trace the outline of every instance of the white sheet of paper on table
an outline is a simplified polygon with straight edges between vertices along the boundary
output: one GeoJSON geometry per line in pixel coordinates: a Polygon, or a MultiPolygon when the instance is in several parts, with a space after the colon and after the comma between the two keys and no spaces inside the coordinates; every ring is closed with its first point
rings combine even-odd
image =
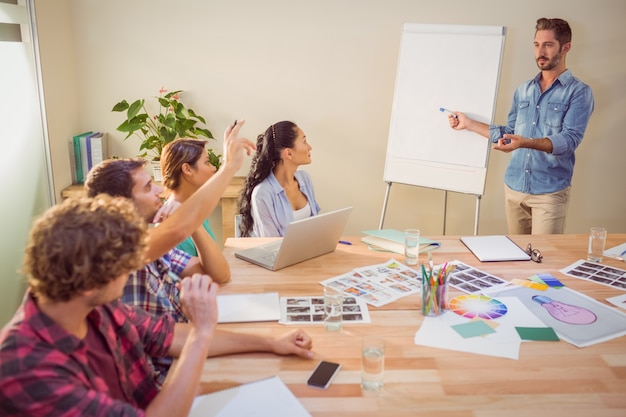
{"type": "Polygon", "coordinates": [[[471,319],[463,317],[451,311],[446,311],[443,315],[435,317],[425,317],[422,325],[415,335],[415,344],[479,354],[514,359],[519,359],[519,348],[522,341],[514,327],[548,327],[540,320],[516,297],[498,297],[497,299],[507,306],[507,313],[493,321],[497,323],[496,332],[487,335],[469,338],[464,338],[455,331],[451,326],[457,324],[468,323],[471,319]]]}

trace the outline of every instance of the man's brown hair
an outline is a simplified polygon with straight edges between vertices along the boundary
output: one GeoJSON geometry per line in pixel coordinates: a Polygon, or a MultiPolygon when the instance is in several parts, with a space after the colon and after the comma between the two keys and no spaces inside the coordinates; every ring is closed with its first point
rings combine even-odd
{"type": "Polygon", "coordinates": [[[571,29],[567,21],[559,18],[541,18],[537,20],[536,27],[536,31],[543,30],[553,30],[555,37],[559,42],[561,50],[564,44],[571,42],[572,34],[571,29]]]}
{"type": "Polygon", "coordinates": [[[102,287],[122,275],[137,269],[145,263],[147,228],[145,221],[138,214],[133,203],[127,199],[102,195],[95,198],[82,197],[69,199],[49,209],[35,221],[30,233],[23,266],[23,272],[28,275],[28,281],[34,295],[42,295],[53,301],[67,302],[80,292],[102,287]]]}
{"type": "Polygon", "coordinates": [[[135,158],[125,158],[123,159],[108,159],[93,167],[91,171],[89,172],[85,181],[85,189],[88,196],[93,197],[103,193],[112,196],[116,196],[132,198],[132,189],[134,185],[134,181],[132,175],[134,171],[145,166],[146,160],[135,158]]]}

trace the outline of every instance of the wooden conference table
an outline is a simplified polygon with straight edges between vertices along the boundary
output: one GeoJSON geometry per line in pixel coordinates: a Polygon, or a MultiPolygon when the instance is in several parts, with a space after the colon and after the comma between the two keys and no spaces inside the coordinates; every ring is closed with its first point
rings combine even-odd
{"type": "MultiPolygon", "coordinates": [[[[578,348],[566,342],[526,342],[521,344],[519,361],[421,346],[414,344],[414,337],[423,320],[419,310],[421,302],[420,295],[411,295],[379,308],[369,306],[371,324],[345,324],[341,333],[326,332],[322,324],[301,326],[313,337],[315,358],[308,360],[292,356],[282,357],[267,353],[253,353],[206,359],[201,384],[202,392],[208,392],[275,375],[279,376],[313,416],[481,416],[626,416],[626,336],[584,348],[578,348]],[[386,339],[384,387],[380,393],[362,392],[360,385],[360,344],[362,335],[374,333],[386,339]],[[341,363],[342,369],[326,391],[306,386],[306,380],[318,361],[323,359],[341,363]]],[[[322,280],[346,273],[355,268],[382,263],[393,257],[402,262],[401,255],[371,251],[356,237],[346,237],[353,245],[339,244],[335,252],[274,272],[269,271],[236,258],[233,251],[260,243],[269,239],[227,239],[224,252],[232,270],[232,282],[219,289],[221,294],[277,291],[282,296],[322,295],[322,280]]],[[[511,236],[524,249],[529,242],[543,253],[543,263],[527,262],[480,263],[463,245],[456,236],[427,236],[443,244],[433,252],[435,264],[456,259],[507,280],[518,278],[525,279],[537,273],[549,272],[569,287],[606,303],[605,298],[624,294],[624,291],[563,275],[558,270],[586,256],[587,234],[541,236],[511,236]]],[[[224,329],[277,336],[292,328],[275,322],[219,324],[224,329]]],[[[626,234],[614,234],[607,237],[607,248],[626,242],[626,234]]],[[[603,263],[623,269],[626,263],[604,257],[603,263]]],[[[420,263],[427,262],[427,255],[420,254],[420,263]]]]}

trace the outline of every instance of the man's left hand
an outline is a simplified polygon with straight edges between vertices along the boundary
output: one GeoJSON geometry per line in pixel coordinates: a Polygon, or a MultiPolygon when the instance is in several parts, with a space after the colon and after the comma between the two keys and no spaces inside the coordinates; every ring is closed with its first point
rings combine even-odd
{"type": "Polygon", "coordinates": [[[297,329],[287,333],[275,340],[273,349],[274,353],[281,355],[287,355],[294,354],[306,358],[313,358],[313,352],[311,351],[312,345],[312,339],[307,333],[300,329],[297,329]]]}
{"type": "Polygon", "coordinates": [[[497,143],[493,148],[494,149],[507,153],[519,148],[523,147],[524,141],[529,140],[519,135],[506,134],[501,138],[499,139],[497,143]]]}

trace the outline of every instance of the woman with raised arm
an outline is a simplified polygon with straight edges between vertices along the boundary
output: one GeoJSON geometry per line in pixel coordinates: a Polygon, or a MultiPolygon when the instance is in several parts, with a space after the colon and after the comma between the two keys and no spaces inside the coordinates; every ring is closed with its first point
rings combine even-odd
{"type": "MultiPolygon", "coordinates": [[[[168,199],[181,203],[191,196],[195,191],[215,174],[217,168],[210,163],[206,147],[207,142],[203,140],[191,139],[178,139],[164,146],[161,159],[163,179],[162,183],[169,191],[168,199]]],[[[193,256],[200,257],[205,268],[206,273],[211,276],[213,280],[219,283],[229,282],[231,275],[229,265],[216,242],[207,217],[203,222],[201,227],[189,237],[176,247],[193,256]]]]}

